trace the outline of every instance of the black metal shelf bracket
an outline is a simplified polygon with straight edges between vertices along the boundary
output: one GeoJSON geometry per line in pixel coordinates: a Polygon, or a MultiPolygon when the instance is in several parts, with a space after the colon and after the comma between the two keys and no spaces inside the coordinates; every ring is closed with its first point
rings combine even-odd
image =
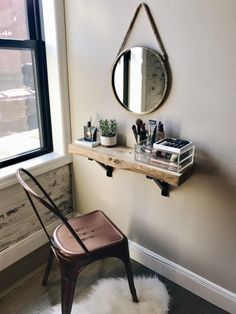
{"type": "Polygon", "coordinates": [[[160,187],[161,191],[161,195],[167,197],[169,196],[169,187],[170,187],[168,183],[165,182],[160,180],[147,175],[146,178],[151,179],[160,187]]]}
{"type": "MultiPolygon", "coordinates": [[[[111,177],[112,177],[112,175],[114,168],[112,166],[106,165],[100,162],[95,160],[102,168],[106,170],[106,176],[111,177]]],[[[95,159],[87,158],[92,161],[95,159]]]]}
{"type": "MultiPolygon", "coordinates": [[[[146,178],[151,179],[158,185],[161,190],[161,195],[167,197],[169,196],[169,190],[170,186],[169,184],[165,182],[147,175],[146,178]]],[[[92,161],[94,160],[98,164],[104,169],[106,170],[106,176],[111,177],[113,173],[114,167],[107,165],[104,164],[91,158],[88,158],[88,160],[92,161]]]]}

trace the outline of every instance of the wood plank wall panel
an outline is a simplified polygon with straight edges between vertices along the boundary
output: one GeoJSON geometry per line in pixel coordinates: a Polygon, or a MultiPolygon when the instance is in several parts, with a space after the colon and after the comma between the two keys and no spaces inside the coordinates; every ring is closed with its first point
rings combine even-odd
{"type": "MultiPolygon", "coordinates": [[[[23,190],[19,184],[7,188],[0,191],[0,198],[1,202],[0,209],[0,251],[4,250],[4,249],[30,235],[41,228],[37,219],[23,190]]],[[[72,212],[72,200],[71,177],[71,167],[68,165],[62,167],[38,176],[37,178],[42,185],[49,194],[59,208],[64,213],[72,212]]],[[[41,212],[44,222],[48,225],[56,219],[54,215],[47,210],[41,207],[41,212]]]]}

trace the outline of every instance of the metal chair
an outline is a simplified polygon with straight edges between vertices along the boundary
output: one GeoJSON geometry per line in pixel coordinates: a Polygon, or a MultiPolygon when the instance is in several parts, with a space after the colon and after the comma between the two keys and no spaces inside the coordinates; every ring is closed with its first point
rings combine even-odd
{"type": "Polygon", "coordinates": [[[57,207],[49,195],[43,188],[32,174],[23,168],[19,168],[16,174],[17,180],[23,188],[37,217],[49,240],[50,244],[50,250],[46,270],[43,279],[42,284],[46,286],[52,265],[54,255],[59,263],[61,278],[61,300],[62,314],[70,314],[71,312],[76,282],[77,277],[82,269],[92,262],[109,257],[115,257],[120,259],[124,264],[131,294],[133,302],[138,302],[136,291],[134,284],[133,276],[130,259],[127,238],[102,211],[97,210],[68,220],[57,207]],[[40,203],[55,214],[61,221],[60,225],[55,229],[52,237],[48,233],[39,212],[38,207],[40,203]]]}

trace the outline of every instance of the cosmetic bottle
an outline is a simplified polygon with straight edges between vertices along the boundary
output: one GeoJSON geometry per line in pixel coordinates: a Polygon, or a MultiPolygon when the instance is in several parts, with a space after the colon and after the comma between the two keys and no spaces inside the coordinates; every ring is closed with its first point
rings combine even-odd
{"type": "Polygon", "coordinates": [[[148,125],[148,144],[152,147],[154,143],[156,140],[156,136],[157,124],[155,120],[149,120],[148,125]]]}
{"type": "Polygon", "coordinates": [[[165,135],[163,123],[160,122],[162,121],[159,121],[158,126],[157,137],[157,141],[159,141],[165,138],[165,135]]]}
{"type": "Polygon", "coordinates": [[[88,121],[86,126],[84,126],[84,140],[87,141],[91,142],[96,141],[97,133],[97,128],[91,125],[91,121],[88,121]]]}

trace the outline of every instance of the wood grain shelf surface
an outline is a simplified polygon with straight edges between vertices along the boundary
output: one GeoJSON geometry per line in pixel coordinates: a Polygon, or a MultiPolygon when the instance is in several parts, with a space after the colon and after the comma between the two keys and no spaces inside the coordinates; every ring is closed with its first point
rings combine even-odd
{"type": "Polygon", "coordinates": [[[91,148],[76,144],[72,143],[73,144],[69,144],[69,153],[76,155],[80,155],[92,159],[105,165],[120,169],[136,172],[160,180],[169,184],[172,186],[176,187],[183,183],[192,173],[194,167],[188,167],[183,173],[179,173],[163,169],[156,166],[145,164],[135,160],[135,154],[134,149],[122,146],[118,146],[111,148],[100,146],[95,147],[91,148]]]}

